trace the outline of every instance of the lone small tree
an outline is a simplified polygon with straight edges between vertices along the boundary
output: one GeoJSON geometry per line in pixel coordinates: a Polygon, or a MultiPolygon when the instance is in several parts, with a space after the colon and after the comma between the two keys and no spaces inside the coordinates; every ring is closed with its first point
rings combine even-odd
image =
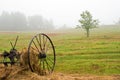
{"type": "MultiPolygon", "coordinates": [[[[92,18],[92,14],[91,16],[90,12],[86,11],[84,12],[79,16],[81,16],[81,20],[80,18],[79,23],[81,23],[81,27],[86,30],[87,36],[88,37],[89,37],[90,31],[90,29],[95,28],[96,28],[98,24],[98,20],[93,20],[92,18]]],[[[80,25],[77,25],[77,28],[80,28],[80,25]]]]}

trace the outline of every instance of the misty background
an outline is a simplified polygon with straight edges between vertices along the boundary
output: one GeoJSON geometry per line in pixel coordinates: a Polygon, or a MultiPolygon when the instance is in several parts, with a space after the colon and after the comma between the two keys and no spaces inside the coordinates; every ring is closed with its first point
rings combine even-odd
{"type": "Polygon", "coordinates": [[[27,16],[22,13],[18,12],[7,13],[9,12],[3,12],[0,16],[0,30],[3,31],[26,31],[41,30],[50,30],[54,29],[54,25],[52,20],[48,20],[44,18],[40,15],[36,15],[25,17],[27,16]]]}
{"type": "Polygon", "coordinates": [[[110,25],[119,24],[120,22],[120,0],[0,0],[0,31],[22,31],[43,30],[51,30],[65,28],[74,28],[79,24],[78,21],[80,19],[80,15],[83,11],[88,10],[92,15],[94,19],[98,19],[100,23],[98,24],[101,25],[110,25]]]}

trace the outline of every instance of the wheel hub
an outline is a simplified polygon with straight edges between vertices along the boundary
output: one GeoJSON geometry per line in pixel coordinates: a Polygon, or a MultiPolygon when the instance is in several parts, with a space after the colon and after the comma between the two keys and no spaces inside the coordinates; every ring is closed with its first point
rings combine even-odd
{"type": "Polygon", "coordinates": [[[41,59],[46,58],[46,54],[44,53],[39,53],[38,58],[41,59]]]}

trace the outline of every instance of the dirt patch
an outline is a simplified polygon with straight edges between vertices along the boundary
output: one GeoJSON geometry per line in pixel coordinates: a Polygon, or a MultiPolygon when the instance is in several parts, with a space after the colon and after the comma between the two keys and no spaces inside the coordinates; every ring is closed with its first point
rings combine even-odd
{"type": "Polygon", "coordinates": [[[0,80],[120,80],[120,75],[105,76],[98,76],[92,75],[88,75],[82,76],[84,75],[81,76],[77,74],[70,74],[68,75],[69,74],[58,73],[54,73],[50,75],[45,76],[41,76],[37,74],[30,71],[29,69],[21,67],[17,65],[6,67],[5,67],[2,65],[0,65],[0,80]]]}

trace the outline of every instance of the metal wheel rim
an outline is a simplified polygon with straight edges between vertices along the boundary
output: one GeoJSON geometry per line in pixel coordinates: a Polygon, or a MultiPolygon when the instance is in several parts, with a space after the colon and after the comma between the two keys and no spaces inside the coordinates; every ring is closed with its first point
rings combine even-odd
{"type": "Polygon", "coordinates": [[[28,61],[29,67],[32,72],[35,72],[41,75],[45,75],[50,74],[53,72],[55,65],[56,60],[55,49],[51,39],[45,34],[41,33],[42,34],[38,34],[33,37],[30,42],[28,48],[28,61]],[[34,59],[36,59],[36,60],[36,62],[33,62],[33,63],[31,62],[35,60],[32,60],[31,55],[33,56],[32,52],[33,53],[35,53],[34,57],[35,55],[34,59]],[[47,50],[50,45],[50,48],[52,52],[49,51],[49,53],[50,53],[52,54],[47,54],[48,53],[48,50],[47,50]],[[49,46],[46,48],[46,46],[44,46],[48,43],[49,46]],[[46,56],[42,55],[44,57],[41,57],[41,54],[45,54],[45,55],[46,56]],[[35,66],[39,68],[37,69],[35,69],[35,66]],[[38,57],[38,61],[36,58],[38,57]],[[36,48],[35,50],[32,49],[36,48]],[[36,40],[37,43],[35,43],[36,40]],[[35,63],[37,62],[38,62],[39,63],[35,63]],[[46,38],[46,42],[45,40],[46,38]],[[34,44],[34,48],[33,47],[34,44]]]}

